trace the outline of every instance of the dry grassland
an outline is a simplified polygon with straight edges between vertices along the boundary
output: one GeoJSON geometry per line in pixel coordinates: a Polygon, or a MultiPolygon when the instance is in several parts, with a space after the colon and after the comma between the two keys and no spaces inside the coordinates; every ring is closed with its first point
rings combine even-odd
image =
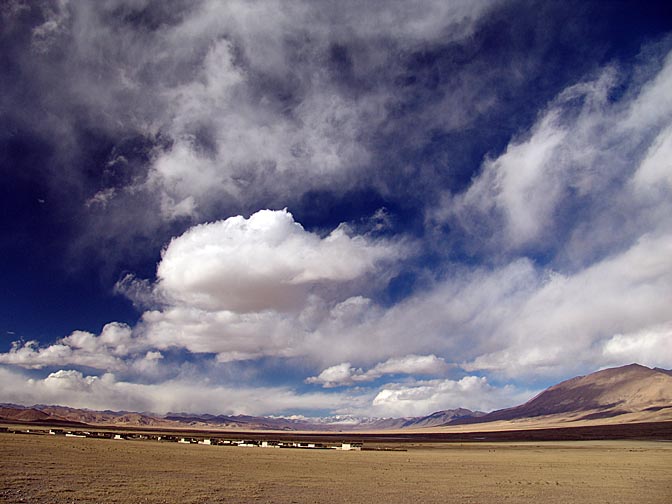
{"type": "Polygon", "coordinates": [[[268,449],[191,445],[145,441],[121,441],[10,434],[0,434],[0,502],[72,503],[233,503],[252,502],[275,503],[486,503],[671,503],[672,499],[672,443],[621,441],[595,442],[408,445],[407,452],[268,449]]]}

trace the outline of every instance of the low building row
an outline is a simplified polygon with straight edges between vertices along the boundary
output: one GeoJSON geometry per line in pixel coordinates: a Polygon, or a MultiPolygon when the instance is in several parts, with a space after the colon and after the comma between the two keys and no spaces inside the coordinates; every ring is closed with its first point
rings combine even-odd
{"type": "MultiPolygon", "coordinates": [[[[123,433],[108,431],[83,431],[59,429],[48,430],[48,435],[63,436],[73,438],[90,438],[120,440],[150,440],[164,442],[173,442],[181,444],[190,444],[245,447],[299,449],[333,449],[345,451],[361,450],[364,444],[360,442],[343,442],[327,443],[307,441],[303,441],[244,439],[229,439],[217,437],[190,437],[165,434],[123,433]]],[[[45,430],[15,430],[10,432],[25,434],[46,434],[45,430]]]]}

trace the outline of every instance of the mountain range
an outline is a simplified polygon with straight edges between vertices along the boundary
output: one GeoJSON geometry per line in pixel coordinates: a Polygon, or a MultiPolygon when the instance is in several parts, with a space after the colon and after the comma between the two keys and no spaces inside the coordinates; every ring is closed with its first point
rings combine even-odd
{"type": "Polygon", "coordinates": [[[439,411],[426,416],[402,418],[364,418],[348,416],[339,416],[322,418],[266,417],[176,413],[161,415],[131,412],[97,411],[59,406],[36,405],[31,407],[8,404],[0,404],[0,421],[7,423],[23,423],[45,425],[124,426],[129,427],[243,430],[318,431],[376,431],[387,430],[471,428],[494,426],[500,428],[515,427],[535,427],[553,424],[570,424],[627,423],[653,421],[672,421],[672,371],[656,368],[652,369],[638,364],[601,370],[591,374],[570,379],[550,387],[522,405],[486,413],[461,408],[439,411]]]}
{"type": "Polygon", "coordinates": [[[388,430],[415,427],[434,427],[448,424],[456,419],[475,418],[486,414],[461,408],[453,410],[445,410],[421,417],[393,418],[371,418],[342,415],[320,418],[311,418],[259,417],[243,415],[230,416],[224,415],[173,413],[162,415],[130,412],[96,411],[59,406],[45,405],[36,405],[29,407],[12,404],[1,404],[0,409],[0,422],[11,423],[29,423],[38,425],[107,426],[207,429],[306,431],[388,430]]]}

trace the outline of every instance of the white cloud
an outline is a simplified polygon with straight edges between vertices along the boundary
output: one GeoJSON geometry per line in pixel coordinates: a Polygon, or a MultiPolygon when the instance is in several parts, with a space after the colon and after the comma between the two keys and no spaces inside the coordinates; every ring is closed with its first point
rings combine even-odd
{"type": "Polygon", "coordinates": [[[166,349],[172,347],[184,348],[197,353],[216,353],[220,362],[252,359],[264,356],[289,357],[311,355],[319,359],[350,338],[347,333],[351,326],[370,317],[377,309],[368,298],[356,294],[373,290],[394,274],[396,262],[411,252],[409,245],[397,240],[375,239],[367,235],[353,235],[343,224],[324,237],[305,231],[286,210],[278,211],[262,210],[246,219],[240,216],[213,223],[196,226],[171,241],[164,251],[157,269],[157,283],[153,286],[129,276],[118,283],[117,290],[146,305],[150,305],[149,298],[162,307],[144,312],[136,333],[152,348],[166,349]],[[322,325],[330,326],[327,332],[319,330],[322,325]]]}
{"type": "Polygon", "coordinates": [[[317,325],[312,338],[307,340],[306,346],[310,355],[320,356],[320,360],[330,365],[348,361],[359,366],[410,354],[426,355],[431,354],[446,358],[447,362],[458,362],[466,354],[481,351],[482,341],[494,335],[501,317],[507,315],[511,304],[516,303],[529,294],[529,290],[537,281],[535,272],[528,261],[519,261],[507,267],[492,271],[476,269],[459,271],[449,278],[413,295],[397,305],[386,308],[373,303],[355,316],[334,316],[335,309],[317,325]]]}
{"type": "MultiPolygon", "coordinates": [[[[323,376],[315,378],[316,383],[344,383],[366,373],[360,366],[401,355],[431,353],[469,371],[487,372],[516,379],[562,378],[591,371],[606,364],[627,364],[640,355],[621,353],[617,359],[605,360],[601,348],[603,340],[618,334],[628,334],[643,328],[670,322],[669,307],[672,301],[672,237],[663,235],[643,237],[629,249],[573,273],[561,273],[534,266],[531,261],[521,260],[493,269],[477,268],[463,271],[387,309],[377,306],[369,307],[362,317],[343,321],[322,317],[305,344],[306,352],[333,367],[323,376]]],[[[662,366],[666,353],[661,351],[659,360],[643,360],[641,364],[662,366]]],[[[662,367],[672,367],[672,361],[662,367]]]]}
{"type": "Polygon", "coordinates": [[[628,90],[623,99],[614,101],[609,99],[619,81],[619,74],[611,67],[605,68],[597,79],[578,83],[559,93],[529,131],[512,140],[502,155],[484,162],[482,171],[465,192],[456,196],[447,196],[438,208],[428,210],[429,222],[453,224],[467,234],[465,238],[488,251],[509,254],[532,250],[556,250],[560,242],[562,259],[583,265],[604,254],[634,241],[642,234],[671,224],[663,215],[672,209],[670,203],[669,158],[672,109],[666,96],[672,81],[672,54],[668,54],[658,72],[652,75],[641,87],[628,90]]]}
{"type": "Polygon", "coordinates": [[[112,372],[99,376],[85,375],[79,371],[64,369],[51,373],[44,378],[31,378],[19,372],[0,366],[0,401],[27,405],[40,404],[57,404],[78,408],[146,411],[160,414],[185,411],[198,413],[267,415],[288,412],[324,410],[337,414],[351,414],[369,416],[420,416],[444,409],[463,407],[481,411],[518,404],[528,399],[533,393],[510,386],[492,387],[485,378],[470,376],[457,380],[429,380],[387,384],[377,391],[357,390],[350,392],[317,392],[299,393],[287,387],[232,386],[213,383],[208,378],[182,377],[150,384],[140,384],[119,380],[112,372]]]}
{"type": "MultiPolygon", "coordinates": [[[[175,142],[168,148],[157,154],[152,164],[147,182],[140,188],[160,196],[162,216],[166,219],[206,216],[225,198],[235,205],[246,205],[252,199],[287,201],[294,194],[317,188],[348,188],[352,184],[356,169],[369,163],[370,155],[364,141],[372,124],[383,122],[386,96],[373,94],[359,100],[344,96],[317,72],[306,84],[300,101],[289,114],[273,109],[271,103],[248,103],[250,90],[235,92],[235,87],[205,87],[189,83],[186,89],[170,90],[182,98],[170,102],[174,112],[168,127],[175,142]],[[204,134],[209,137],[209,146],[204,149],[202,142],[204,134]]],[[[222,65],[235,75],[240,75],[240,69],[232,67],[228,55],[222,65]]],[[[206,81],[217,81],[206,67],[206,81]]]]}
{"type": "Polygon", "coordinates": [[[54,344],[40,350],[38,341],[30,341],[23,343],[16,341],[12,343],[11,350],[7,353],[0,355],[0,361],[4,363],[18,365],[29,368],[40,368],[58,362],[69,359],[72,354],[72,349],[68,346],[60,344],[54,344]]]}
{"type": "Polygon", "coordinates": [[[69,391],[87,394],[95,393],[100,388],[99,384],[109,384],[113,382],[113,375],[109,374],[105,375],[101,378],[94,376],[84,376],[81,372],[73,370],[59,370],[48,375],[45,379],[40,382],[34,380],[30,382],[32,384],[41,383],[45,390],[56,392],[69,391]]]}
{"type": "Polygon", "coordinates": [[[162,353],[158,351],[147,351],[144,356],[137,356],[130,364],[130,369],[136,373],[143,376],[156,377],[160,375],[162,370],[160,364],[164,357],[162,353]]]}
{"type": "Polygon", "coordinates": [[[496,387],[490,385],[485,377],[467,376],[459,380],[434,380],[420,381],[410,384],[387,384],[375,397],[372,404],[372,411],[379,416],[421,416],[448,409],[465,408],[477,411],[486,411],[506,407],[526,401],[534,394],[529,391],[522,391],[510,386],[496,387]]]}
{"type": "Polygon", "coordinates": [[[399,358],[392,358],[375,366],[367,372],[373,376],[382,376],[386,374],[424,374],[431,375],[442,374],[447,370],[447,366],[444,360],[434,355],[409,355],[399,358]]]}
{"type": "Polygon", "coordinates": [[[96,206],[100,206],[103,209],[107,207],[109,202],[114,198],[116,194],[116,190],[113,188],[108,188],[100,191],[95,194],[85,202],[85,206],[88,208],[96,206]]]}
{"type": "Polygon", "coordinates": [[[625,361],[631,361],[641,363],[651,367],[657,367],[669,368],[672,361],[672,323],[649,327],[627,334],[617,334],[606,340],[601,347],[605,365],[619,364],[625,361]]]}
{"type": "Polygon", "coordinates": [[[154,307],[158,304],[165,301],[161,299],[160,293],[156,292],[151,281],[144,279],[138,279],[135,275],[128,273],[118,280],[114,287],[114,293],[122,295],[126,297],[133,302],[134,306],[139,309],[145,309],[154,307]]]}
{"type": "Polygon", "coordinates": [[[176,306],[143,313],[140,330],[146,340],[155,348],[165,349],[173,347],[186,349],[195,353],[217,353],[219,361],[244,360],[270,355],[287,357],[303,354],[300,336],[295,334],[294,316],[280,314],[270,311],[239,314],[228,311],[207,311],[185,306],[176,306]]]}
{"type": "Polygon", "coordinates": [[[639,168],[633,177],[633,182],[635,189],[641,193],[655,191],[669,194],[672,189],[672,126],[669,126],[661,132],[651,145],[646,155],[639,168]]]}
{"type": "Polygon", "coordinates": [[[672,98],[667,91],[672,84],[672,52],[667,54],[661,70],[651,79],[644,84],[639,94],[629,103],[622,121],[616,128],[627,133],[635,131],[646,131],[653,125],[659,127],[668,125],[672,114],[672,98]]]}
{"type": "MultiPolygon", "coordinates": [[[[329,388],[344,385],[351,385],[360,380],[364,374],[362,370],[353,368],[350,363],[346,362],[329,367],[325,369],[317,376],[306,379],[306,383],[318,384],[322,384],[325,388],[329,388]]],[[[366,377],[364,379],[360,381],[366,381],[366,377]]]]}
{"type": "MultiPolygon", "coordinates": [[[[218,352],[220,361],[251,359],[266,355],[308,358],[310,362],[323,365],[322,372],[309,381],[329,386],[348,385],[396,373],[420,373],[426,363],[426,372],[435,372],[431,366],[440,362],[462,365],[467,370],[492,372],[510,377],[562,377],[600,367],[605,363],[599,344],[603,339],[669,321],[669,306],[672,301],[672,238],[664,234],[644,236],[629,249],[572,273],[563,273],[535,267],[531,261],[522,259],[494,269],[476,268],[459,270],[450,277],[392,307],[383,307],[363,296],[355,296],[338,303],[312,296],[295,312],[270,311],[239,313],[223,310],[208,311],[188,306],[174,306],[144,313],[142,330],[149,343],[155,348],[182,347],[194,352],[218,352]]],[[[628,363],[625,354],[621,354],[622,364],[628,363]]]]}
{"type": "Polygon", "coordinates": [[[506,226],[506,235],[509,245],[516,247],[537,239],[545,229],[564,188],[559,173],[555,173],[557,152],[563,145],[567,132],[558,126],[558,118],[556,112],[550,112],[534,129],[530,138],[522,143],[510,144],[505,153],[495,160],[486,163],[480,176],[463,196],[457,200],[456,209],[457,214],[467,214],[462,217],[472,219],[475,212],[487,215],[492,212],[501,212],[506,226]]]}
{"type": "MultiPolygon", "coordinates": [[[[168,244],[158,268],[156,285],[127,276],[117,287],[139,304],[151,306],[134,330],[115,325],[98,336],[79,331],[49,346],[17,344],[0,356],[0,362],[28,368],[74,365],[113,371],[155,372],[165,349],[176,347],[197,353],[216,353],[219,363],[270,356],[306,358],[313,369],[312,383],[353,385],[390,374],[417,374],[452,364],[512,377],[566,376],[596,367],[632,361],[672,367],[665,345],[672,297],[672,202],[670,186],[672,54],[654,76],[612,99],[620,75],[609,67],[596,79],[570,86],[552,101],[534,126],[513,139],[501,155],[486,160],[479,175],[462,195],[447,197],[440,209],[428,211],[428,218],[497,253],[492,265],[472,268],[444,264],[439,278],[392,307],[377,303],[376,294],[393,273],[387,266],[408,255],[401,243],[351,235],[343,226],[324,238],[305,231],[288,212],[263,211],[194,227],[168,244]],[[555,253],[548,267],[538,267],[528,250],[555,253]]],[[[47,52],[65,32],[72,44],[64,54],[66,70],[49,67],[48,86],[61,74],[67,95],[50,98],[59,105],[38,106],[50,132],[66,130],[80,116],[57,113],[62,109],[84,110],[102,131],[154,139],[155,145],[147,150],[149,172],[132,177],[125,188],[98,188],[85,204],[117,227],[117,236],[135,240],[134,225],[161,226],[160,220],[203,220],[241,206],[255,210],[260,200],[281,206],[313,189],[345,190],[379,174],[367,172],[372,163],[371,136],[387,123],[396,92],[382,85],[359,86],[356,92],[331,75],[326,61],[332,48],[345,43],[353,79],[367,80],[379,73],[394,75],[399,54],[466,36],[489,2],[414,2],[349,4],[349,8],[314,2],[203,2],[157,29],[135,30],[111,16],[117,1],[102,5],[60,4],[33,33],[34,43],[47,52]],[[119,219],[132,201],[144,210],[119,219]]],[[[382,410],[411,409],[414,396],[420,409],[438,409],[472,391],[495,394],[481,378],[462,383],[443,379],[384,388],[376,406],[382,410]]],[[[35,395],[65,388],[101,391],[101,396],[123,404],[111,391],[166,394],[163,387],[134,389],[132,384],[62,372],[34,384],[35,395]]],[[[480,106],[478,88],[463,79],[470,92],[446,92],[444,103],[430,111],[461,125],[480,106]]],[[[221,397],[230,397],[243,410],[245,397],[220,388],[221,397]]],[[[172,384],[204,402],[204,397],[182,382],[172,384]]],[[[297,402],[291,391],[278,391],[297,402]]],[[[250,390],[249,405],[258,397],[250,390]]]]}
{"type": "Polygon", "coordinates": [[[105,325],[99,336],[85,331],[75,331],[71,334],[46,347],[40,347],[37,341],[30,341],[23,343],[17,341],[13,342],[9,352],[0,354],[0,363],[9,364],[32,369],[39,369],[50,366],[77,365],[112,371],[119,371],[127,369],[133,358],[148,345],[140,339],[134,336],[130,327],[124,324],[114,322],[105,325]]]}
{"type": "Polygon", "coordinates": [[[67,34],[67,23],[70,17],[68,10],[68,0],[60,0],[48,3],[45,11],[45,19],[43,23],[33,28],[31,35],[32,49],[41,53],[46,53],[59,39],[67,34]]]}
{"type": "MultiPolygon", "coordinates": [[[[79,152],[75,130],[84,121],[115,137],[142,137],[156,143],[145,152],[150,161],[122,187],[103,187],[86,202],[98,237],[101,221],[121,240],[132,224],[134,230],[150,234],[167,221],[189,219],[199,222],[222,214],[222,204],[230,212],[270,205],[281,206],[313,189],[346,190],[371,176],[367,169],[373,157],[371,137],[387,121],[398,87],[385,82],[394,78],[402,57],[425,44],[442,43],[468,38],[479,19],[499,1],[346,2],[336,5],[329,1],[206,1],[165,5],[117,0],[87,4],[62,1],[35,6],[45,23],[34,28],[32,49],[19,57],[41,102],[28,112],[23,106],[11,111],[16,117],[33,122],[34,129],[59,135],[58,146],[73,153],[79,152]],[[342,81],[349,77],[331,67],[332,52],[341,47],[346,53],[352,82],[373,84],[354,88],[342,81]],[[128,215],[151,212],[137,220],[128,215]],[[64,85],[53,88],[54,79],[64,85]]],[[[2,7],[8,24],[17,21],[19,8],[2,7]]]]}
{"type": "Polygon", "coordinates": [[[158,288],[175,303],[210,311],[225,310],[236,312],[252,312],[267,310],[285,311],[302,306],[313,284],[347,282],[376,271],[382,261],[392,261],[404,254],[397,245],[383,241],[374,241],[362,236],[351,237],[342,225],[324,238],[305,231],[286,210],[278,211],[262,210],[246,219],[240,216],[213,223],[196,226],[170,242],[157,269],[158,288]]]}
{"type": "Polygon", "coordinates": [[[415,375],[439,375],[445,373],[448,367],[444,359],[431,355],[409,355],[399,358],[391,358],[384,362],[379,363],[367,371],[352,367],[350,363],[343,363],[326,368],[317,376],[306,379],[306,383],[319,384],[326,388],[330,388],[375,380],[386,375],[402,374],[415,375]]]}
{"type": "MultiPolygon", "coordinates": [[[[502,308],[510,310],[507,316],[497,320],[498,329],[490,336],[487,346],[496,351],[485,351],[463,366],[468,370],[486,370],[503,372],[508,376],[521,376],[542,373],[553,375],[569,374],[578,369],[591,369],[606,363],[598,343],[604,339],[618,334],[635,332],[642,328],[668,323],[670,319],[669,308],[672,298],[672,236],[665,235],[660,237],[644,236],[628,250],[571,275],[553,274],[533,287],[523,299],[513,304],[502,299],[502,308]]],[[[660,359],[653,363],[644,353],[632,354],[620,353],[617,359],[612,357],[611,364],[627,364],[638,358],[642,358],[641,364],[649,365],[666,361],[669,367],[672,363],[660,353],[660,359]]]]}
{"type": "Polygon", "coordinates": [[[467,370],[503,374],[510,377],[555,376],[564,377],[605,365],[626,364],[637,359],[648,365],[672,366],[668,354],[661,350],[654,359],[654,349],[663,339],[649,335],[648,328],[669,324],[672,299],[672,230],[669,167],[670,134],[672,110],[668,96],[672,73],[672,53],[662,61],[662,67],[640,86],[628,90],[619,101],[611,98],[620,75],[612,68],[605,69],[599,77],[567,88],[552,101],[529,132],[513,140],[501,156],[485,162],[481,173],[463,194],[445,199],[443,207],[428,212],[430,221],[450,224],[465,233],[466,241],[487,254],[495,252],[501,265],[490,270],[477,268],[439,283],[428,293],[423,293],[385,313],[368,332],[387,331],[388,335],[412,326],[405,312],[410,309],[421,323],[421,339],[436,340],[436,355],[450,355],[467,370]],[[547,268],[540,268],[522,255],[526,251],[556,251],[547,268]],[[618,350],[635,344],[632,354],[618,350]],[[609,350],[603,349],[604,341],[610,341],[609,350]],[[479,293],[478,282],[487,282],[479,293]],[[641,331],[650,336],[635,337],[641,331]]]}
{"type": "Polygon", "coordinates": [[[79,408],[148,411],[159,413],[187,411],[220,414],[244,414],[259,415],[289,411],[354,407],[365,405],[365,399],[344,394],[309,393],[299,394],[286,387],[263,387],[214,385],[205,379],[177,379],[151,384],[141,384],[117,380],[113,374],[108,373],[101,376],[87,376],[78,371],[70,370],[59,370],[42,379],[30,378],[0,366],[0,401],[29,405],[38,404],[56,404],[79,408]]]}

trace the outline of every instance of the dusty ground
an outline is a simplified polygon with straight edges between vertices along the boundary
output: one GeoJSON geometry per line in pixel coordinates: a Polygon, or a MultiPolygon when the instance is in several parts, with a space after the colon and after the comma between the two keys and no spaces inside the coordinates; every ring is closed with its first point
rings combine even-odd
{"type": "Polygon", "coordinates": [[[408,445],[407,452],[353,452],[250,448],[168,444],[149,441],[115,441],[1,433],[0,438],[0,502],[79,503],[133,502],[202,503],[215,502],[350,503],[500,503],[672,503],[672,443],[623,441],[594,442],[408,445]]]}

